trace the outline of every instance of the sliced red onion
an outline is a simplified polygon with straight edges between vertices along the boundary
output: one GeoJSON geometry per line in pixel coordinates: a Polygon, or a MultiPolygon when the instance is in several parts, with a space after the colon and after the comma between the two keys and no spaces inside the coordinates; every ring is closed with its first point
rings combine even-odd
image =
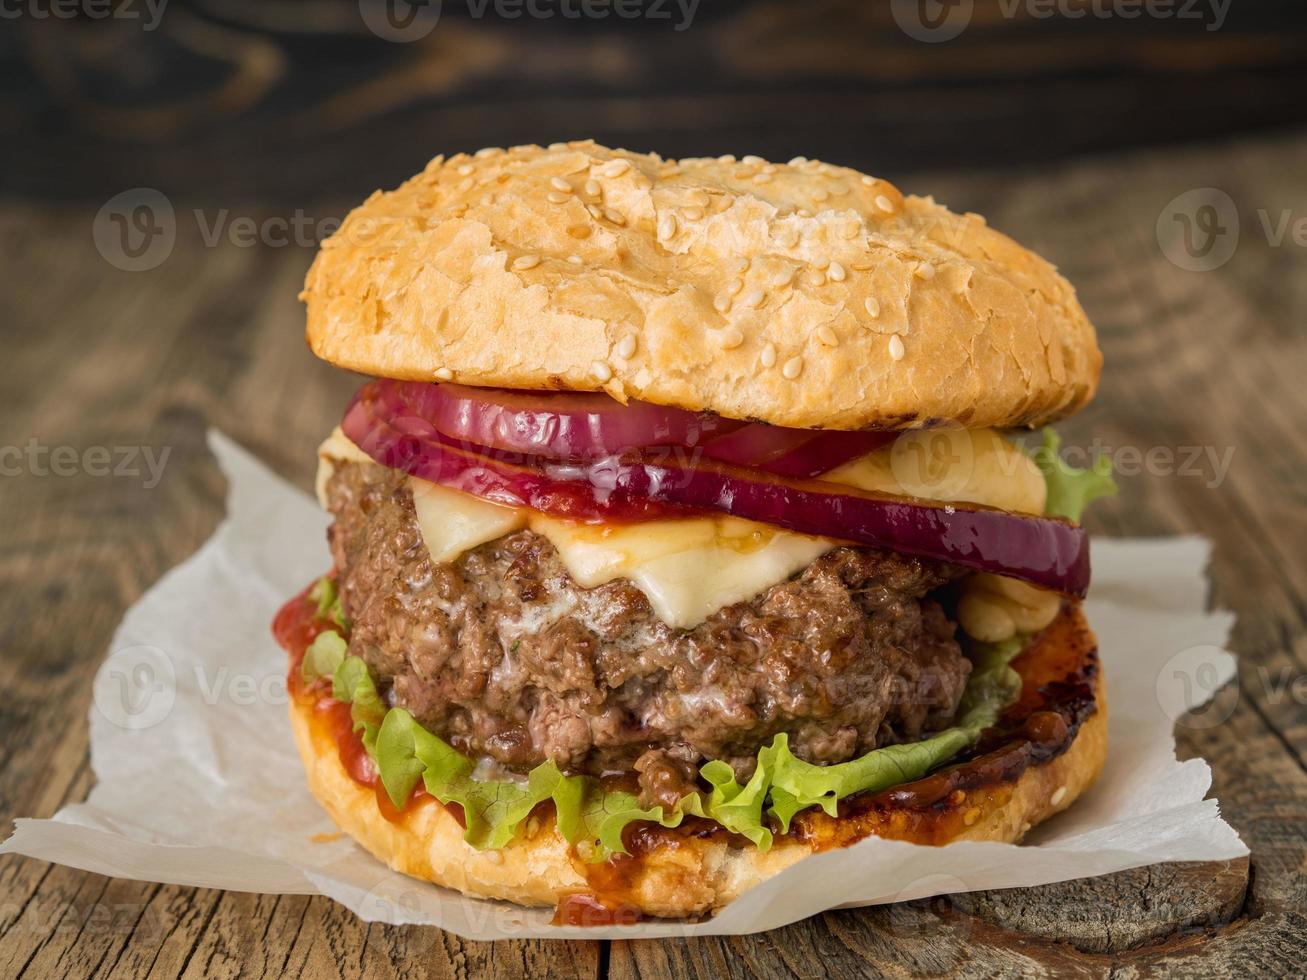
{"type": "Polygon", "coordinates": [[[817,476],[893,441],[896,432],[857,432],[805,430],[753,423],[707,441],[703,447],[704,455],[722,462],[756,469],[786,477],[808,478],[817,476]]]}
{"type": "Polygon", "coordinates": [[[589,462],[519,465],[453,444],[404,415],[406,406],[387,385],[372,383],[359,392],[341,424],[347,436],[378,462],[498,503],[529,507],[558,516],[589,522],[641,520],[705,511],[717,511],[794,530],[1010,576],[1071,595],[1084,596],[1090,577],[1088,541],[1083,529],[1058,519],[1022,515],[974,506],[952,506],[867,492],[818,481],[786,479],[680,453],[655,462],[647,457],[611,457],[589,462]]]}
{"type": "Polygon", "coordinates": [[[696,446],[706,438],[744,425],[710,413],[697,413],[634,401],[625,405],[601,392],[531,392],[416,382],[374,381],[391,388],[410,414],[426,420],[438,431],[449,438],[493,449],[554,459],[581,460],[649,446],[671,445],[696,446]]]}

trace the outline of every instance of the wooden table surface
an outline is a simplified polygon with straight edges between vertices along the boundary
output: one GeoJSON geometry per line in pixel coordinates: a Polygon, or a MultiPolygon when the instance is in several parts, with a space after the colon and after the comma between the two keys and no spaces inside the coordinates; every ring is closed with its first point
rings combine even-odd
{"type": "MultiPolygon", "coordinates": [[[[1251,865],[1154,868],[1087,882],[830,914],[754,937],[636,942],[466,942],[438,930],[367,925],[324,898],[247,895],[100,877],[23,858],[0,857],[0,976],[571,975],[637,976],[1016,975],[1030,974],[1279,976],[1299,973],[1307,957],[1307,680],[1307,274],[1307,242],[1275,234],[1286,209],[1307,209],[1307,135],[1105,158],[1050,171],[913,175],[903,185],[973,211],[1055,260],[1078,287],[1106,351],[1106,368],[1098,400],[1060,428],[1069,444],[1108,446],[1124,466],[1153,448],[1149,472],[1122,475],[1122,495],[1095,508],[1090,522],[1095,533],[1128,536],[1199,532],[1215,540],[1212,602],[1238,612],[1239,683],[1220,694],[1217,714],[1177,726],[1179,754],[1209,759],[1224,813],[1252,848],[1251,865]],[[1154,230],[1177,194],[1208,186],[1229,193],[1241,232],[1233,257],[1214,271],[1185,271],[1163,253],[1154,230]]],[[[357,381],[313,360],[303,345],[297,291],[312,249],[296,246],[208,244],[187,202],[176,200],[177,245],[157,269],[132,273],[114,267],[92,244],[97,206],[0,202],[0,274],[3,278],[0,447],[13,447],[0,487],[0,833],[18,815],[48,816],[93,785],[86,742],[91,680],[123,612],[163,573],[202,544],[223,515],[224,483],[205,445],[206,428],[218,426],[305,488],[312,478],[314,444],[336,419],[357,381]],[[162,477],[101,475],[87,449],[103,446],[169,451],[162,477]],[[67,448],[58,471],[29,450],[67,448]]],[[[232,212],[261,220],[276,213],[232,212]]]]}

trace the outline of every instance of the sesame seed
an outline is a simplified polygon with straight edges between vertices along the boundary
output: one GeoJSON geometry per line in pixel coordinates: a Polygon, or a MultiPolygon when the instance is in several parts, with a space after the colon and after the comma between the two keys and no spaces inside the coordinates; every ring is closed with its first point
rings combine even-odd
{"type": "Polygon", "coordinates": [[[731,308],[731,298],[729,294],[723,292],[719,294],[714,298],[713,303],[714,308],[720,313],[725,313],[731,308]]]}
{"type": "Polygon", "coordinates": [[[1067,792],[1067,787],[1064,785],[1057,788],[1050,798],[1050,804],[1056,806],[1060,804],[1065,797],[1067,792]]]}
{"type": "Polygon", "coordinates": [[[591,178],[586,181],[583,189],[586,194],[593,197],[597,197],[601,195],[602,189],[598,181],[591,178]]]}
{"type": "Polygon", "coordinates": [[[779,270],[770,283],[773,287],[784,287],[791,284],[797,271],[797,267],[787,267],[779,270]]]}
{"type": "Polygon", "coordinates": [[[570,200],[570,195],[552,190],[547,196],[548,202],[556,204],[563,204],[570,200]]]}
{"type": "Polygon", "coordinates": [[[816,334],[819,340],[825,345],[831,347],[835,347],[839,345],[839,337],[829,325],[823,324],[817,328],[816,334]]]}
{"type": "Polygon", "coordinates": [[[825,187],[818,187],[813,191],[812,196],[817,202],[824,202],[830,197],[830,193],[825,187]]]}
{"type": "Polygon", "coordinates": [[[572,254],[567,257],[567,263],[575,265],[582,265],[582,259],[580,255],[576,254],[572,254]]]}
{"type": "Polygon", "coordinates": [[[594,377],[602,383],[606,383],[612,379],[613,375],[612,369],[607,362],[601,360],[597,360],[591,363],[591,372],[594,377]]]}
{"type": "Polygon", "coordinates": [[[876,318],[880,316],[880,305],[878,300],[874,297],[868,297],[864,302],[865,309],[871,317],[876,318]]]}
{"type": "Polygon", "coordinates": [[[657,225],[657,235],[658,239],[665,241],[673,237],[676,231],[676,220],[674,214],[668,212],[660,216],[657,225]]]}
{"type": "Polygon", "coordinates": [[[853,222],[849,222],[843,226],[840,231],[840,236],[846,240],[850,240],[857,236],[859,229],[857,223],[853,222]]]}
{"type": "Polygon", "coordinates": [[[477,151],[474,155],[477,158],[483,159],[498,154],[502,152],[501,148],[495,147],[487,147],[477,151]]]}
{"type": "Polygon", "coordinates": [[[626,159],[615,159],[606,164],[601,170],[604,176],[611,177],[620,177],[631,169],[631,164],[626,159]]]}
{"type": "Polygon", "coordinates": [[[763,173],[759,173],[753,177],[753,182],[756,184],[765,184],[771,182],[773,178],[771,174],[763,173]]]}
{"type": "Polygon", "coordinates": [[[823,285],[826,281],[826,276],[821,270],[810,267],[803,272],[803,280],[807,285],[815,287],[823,285]]]}
{"type": "Polygon", "coordinates": [[[964,825],[969,826],[973,825],[979,818],[981,811],[979,807],[972,807],[967,810],[963,816],[964,825]]]}
{"type": "Polygon", "coordinates": [[[728,283],[723,293],[728,296],[733,296],[739,293],[743,288],[743,279],[737,278],[728,283]]]}
{"type": "Polygon", "coordinates": [[[637,341],[635,335],[627,335],[620,340],[616,346],[615,351],[616,355],[623,359],[630,359],[634,354],[637,348],[637,341]]]}
{"type": "Polygon", "coordinates": [[[796,356],[786,361],[782,369],[782,374],[786,379],[793,380],[797,378],[802,372],[803,368],[803,360],[801,356],[796,356]]]}
{"type": "Polygon", "coordinates": [[[433,374],[436,379],[443,382],[447,382],[453,379],[453,372],[449,368],[443,367],[435,370],[433,374]]]}
{"type": "Polygon", "coordinates": [[[825,271],[830,266],[831,262],[830,257],[820,257],[812,263],[813,267],[819,270],[825,271]]]}
{"type": "Polygon", "coordinates": [[[731,271],[737,275],[741,275],[749,268],[750,260],[744,257],[738,257],[731,262],[730,267],[731,271]]]}
{"type": "Polygon", "coordinates": [[[540,256],[533,254],[524,254],[515,258],[512,263],[513,270],[527,270],[535,267],[540,264],[540,256]]]}
{"type": "Polygon", "coordinates": [[[776,349],[773,343],[769,342],[764,347],[760,355],[760,362],[763,367],[769,369],[775,365],[777,357],[776,349]]]}
{"type": "Polygon", "coordinates": [[[899,361],[904,357],[905,353],[904,345],[900,336],[896,334],[890,337],[888,347],[889,353],[893,361],[899,361]]]}
{"type": "Polygon", "coordinates": [[[869,186],[873,185],[875,182],[875,178],[867,175],[862,175],[861,180],[862,184],[869,186]]]}
{"type": "Polygon", "coordinates": [[[697,189],[687,196],[687,203],[701,207],[706,207],[711,199],[707,192],[697,189]]]}
{"type": "Polygon", "coordinates": [[[583,239],[589,237],[592,232],[590,225],[580,224],[568,226],[567,231],[569,236],[579,239],[583,239]]]}
{"type": "Polygon", "coordinates": [[[571,194],[574,190],[571,184],[566,180],[557,176],[550,178],[550,185],[556,190],[565,194],[571,194]]]}
{"type": "Polygon", "coordinates": [[[797,246],[799,239],[799,234],[797,229],[791,226],[787,226],[780,231],[778,235],[778,241],[781,246],[787,248],[793,248],[797,246]]]}
{"type": "Polygon", "coordinates": [[[686,219],[692,221],[699,221],[704,217],[704,213],[702,209],[698,207],[688,208],[683,212],[686,219]]]}
{"type": "Polygon", "coordinates": [[[734,154],[725,154],[718,157],[718,162],[726,164],[736,163],[736,158],[734,154]]]}
{"type": "Polygon", "coordinates": [[[846,272],[843,266],[838,262],[832,261],[827,270],[827,274],[831,280],[839,282],[845,280],[846,276],[846,272]]]}
{"type": "Polygon", "coordinates": [[[744,335],[739,329],[733,327],[729,328],[720,335],[719,342],[722,349],[727,350],[733,349],[738,347],[743,343],[744,335]]]}
{"type": "Polygon", "coordinates": [[[924,280],[930,280],[934,278],[936,273],[935,267],[928,262],[924,262],[915,269],[915,275],[924,280]]]}
{"type": "Polygon", "coordinates": [[[456,187],[456,192],[461,193],[465,193],[470,190],[471,190],[474,185],[473,179],[470,177],[465,177],[456,187]]]}
{"type": "Polygon", "coordinates": [[[472,164],[463,164],[457,168],[457,175],[465,177],[469,175],[476,169],[472,164]]]}
{"type": "Polygon", "coordinates": [[[610,208],[605,208],[603,212],[604,217],[610,222],[619,226],[624,226],[626,223],[626,218],[618,212],[610,208]]]}
{"type": "Polygon", "coordinates": [[[878,195],[875,199],[875,204],[877,208],[886,213],[892,213],[894,210],[894,206],[891,200],[886,195],[878,195]]]}
{"type": "Polygon", "coordinates": [[[810,209],[804,208],[799,208],[796,212],[797,215],[803,218],[809,218],[813,217],[813,213],[810,209]]]}
{"type": "Polygon", "coordinates": [[[760,165],[764,163],[764,160],[758,156],[750,154],[743,157],[741,162],[746,165],[760,165]]]}
{"type": "Polygon", "coordinates": [[[752,287],[742,295],[740,300],[742,304],[748,308],[756,308],[764,303],[765,295],[761,288],[752,287]]]}
{"type": "Polygon", "coordinates": [[[788,161],[788,166],[797,167],[807,162],[807,158],[802,156],[795,156],[788,161]]]}
{"type": "Polygon", "coordinates": [[[494,196],[490,194],[487,194],[482,196],[479,202],[482,207],[490,207],[494,202],[494,196]]]}

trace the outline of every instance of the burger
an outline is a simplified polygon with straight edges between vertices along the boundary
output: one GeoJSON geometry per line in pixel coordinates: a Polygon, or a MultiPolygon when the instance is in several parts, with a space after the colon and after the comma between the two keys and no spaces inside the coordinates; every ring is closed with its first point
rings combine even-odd
{"type": "Polygon", "coordinates": [[[273,630],[290,655],[291,720],[311,790],[338,826],[393,869],[474,896],[555,908],[559,923],[704,916],[809,855],[876,836],[932,846],[963,839],[1014,842],[1083,793],[1106,757],[1106,709],[1095,640],[1080,608],[1091,576],[1082,507],[1115,488],[1104,466],[1068,467],[1047,424],[1078,409],[1095,393],[1101,362],[1094,331],[1069,284],[1046,262],[969,214],[960,215],[856,170],[801,158],[777,165],[753,156],[671,160],[582,141],[439,157],[396,191],[372,194],[323,245],[304,283],[308,344],[319,358],[369,377],[319,450],[318,498],[330,514],[331,571],[280,610],[273,630]]]}

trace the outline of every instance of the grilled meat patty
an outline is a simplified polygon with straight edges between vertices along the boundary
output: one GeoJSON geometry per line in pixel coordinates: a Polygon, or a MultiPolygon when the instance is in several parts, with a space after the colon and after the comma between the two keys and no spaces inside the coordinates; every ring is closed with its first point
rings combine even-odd
{"type": "Polygon", "coordinates": [[[784,731],[796,756],[814,763],[834,763],[950,725],[970,669],[942,607],[928,595],[953,576],[950,566],[872,549],[839,546],[752,600],[724,608],[694,629],[672,629],[655,616],[642,592],[622,579],[589,590],[573,581],[547,538],[522,530],[469,551],[452,563],[434,564],[423,542],[404,474],[368,464],[343,463],[332,474],[326,490],[334,520],[329,533],[344,609],[351,622],[350,652],[365,659],[390,703],[407,708],[423,725],[467,753],[522,771],[551,758],[572,773],[637,772],[643,801],[671,803],[689,788],[701,763],[722,758],[746,780],[758,749],[784,731]]]}

